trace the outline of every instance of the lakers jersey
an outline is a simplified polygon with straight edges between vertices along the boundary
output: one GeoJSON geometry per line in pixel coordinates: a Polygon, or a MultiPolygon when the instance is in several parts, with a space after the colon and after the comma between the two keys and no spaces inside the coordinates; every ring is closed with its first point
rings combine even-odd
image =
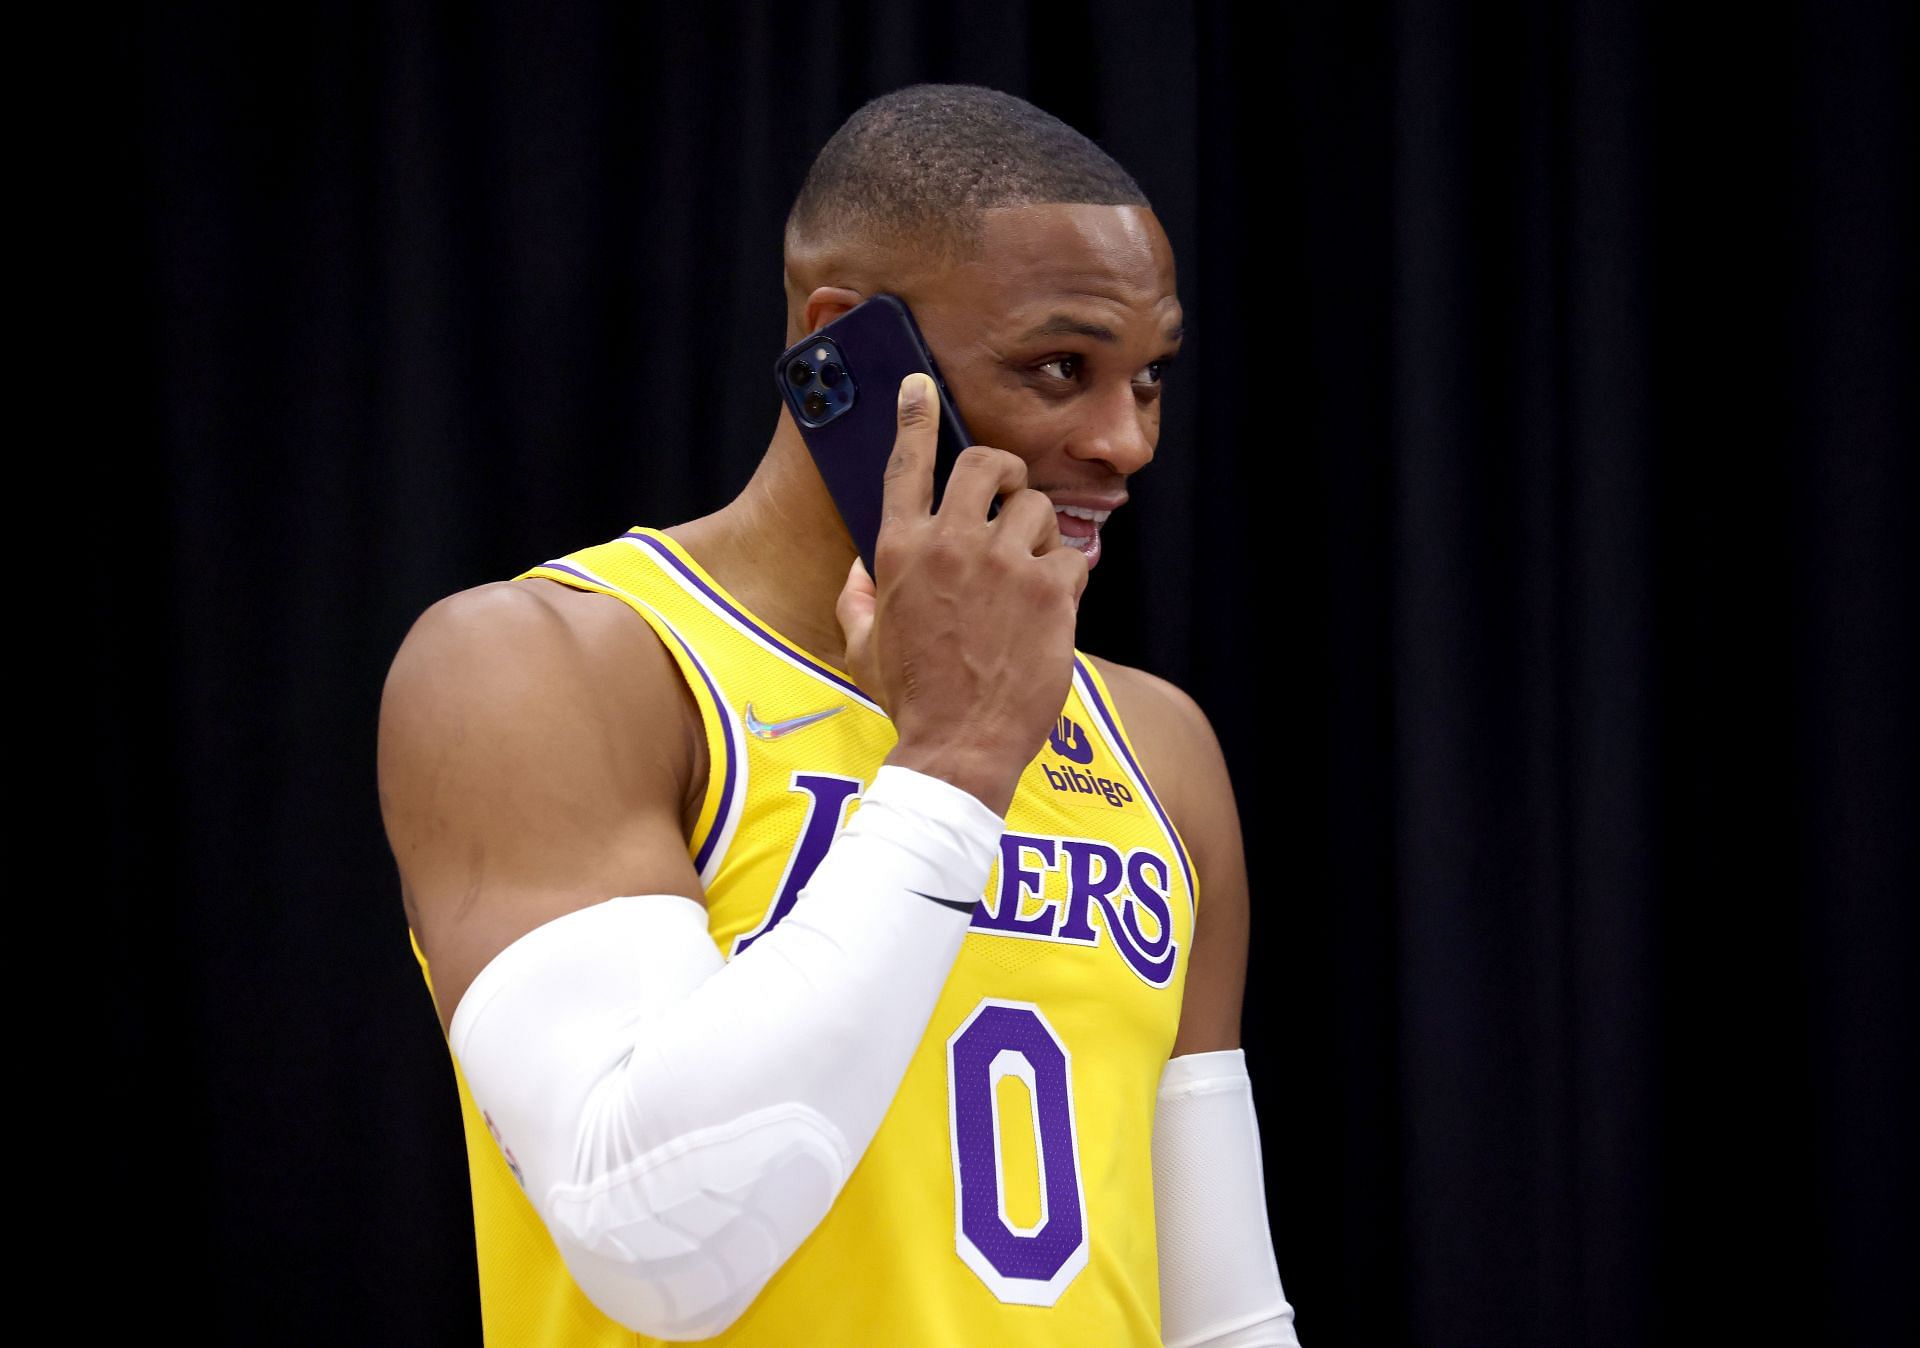
{"type": "MultiPolygon", "coordinates": [[[[712,1342],[734,1345],[1124,1345],[1160,1343],[1151,1141],[1158,1081],[1177,1031],[1197,894],[1189,857],[1136,760],[1104,682],[1077,652],[1071,691],[1048,742],[1024,771],[1009,809],[997,861],[927,1030],[877,1134],[825,1219],[734,1325],[712,1342]]],[[[710,759],[709,785],[688,848],[706,891],[710,932],[724,957],[740,953],[782,920],[897,739],[885,712],[840,672],[813,659],[745,611],[676,542],[654,529],[641,529],[525,573],[621,599],[652,627],[678,664],[701,710],[710,759]]],[[[470,1162],[484,1327],[491,1345],[629,1345],[652,1342],[600,1314],[576,1287],[460,1078],[459,1085],[470,1162]]]]}

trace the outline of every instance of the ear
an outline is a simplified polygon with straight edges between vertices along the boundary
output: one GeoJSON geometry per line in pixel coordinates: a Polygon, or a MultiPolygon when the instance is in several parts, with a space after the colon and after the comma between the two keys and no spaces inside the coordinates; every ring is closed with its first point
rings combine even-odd
{"type": "Polygon", "coordinates": [[[866,297],[852,289],[836,286],[821,286],[813,290],[806,299],[801,318],[805,325],[801,337],[815,332],[862,302],[866,297]]]}

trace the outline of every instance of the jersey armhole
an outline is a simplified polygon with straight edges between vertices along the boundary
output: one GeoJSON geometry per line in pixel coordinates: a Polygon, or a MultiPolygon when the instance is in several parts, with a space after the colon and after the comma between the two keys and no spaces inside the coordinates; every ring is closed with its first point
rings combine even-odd
{"type": "Polygon", "coordinates": [[[1094,710],[1101,729],[1118,742],[1114,745],[1144,788],[1151,808],[1175,850],[1185,878],[1195,920],[1201,897],[1200,881],[1186,845],[1170,815],[1161,804],[1133,747],[1119,710],[1118,704],[1091,657],[1076,650],[1076,663],[1096,701],[1094,710]]]}
{"type": "Polygon", "coordinates": [[[647,624],[671,656],[700,713],[708,754],[707,783],[687,846],[703,884],[708,884],[725,841],[718,826],[737,785],[736,754],[728,733],[729,722],[719,704],[720,693],[711,676],[670,623],[642,599],[614,585],[548,563],[530,569],[514,579],[546,579],[578,590],[606,594],[623,602],[647,624]]]}
{"type": "Polygon", "coordinates": [[[408,930],[410,947],[426,984],[430,997],[433,993],[433,981],[431,971],[426,957],[414,930],[409,925],[408,930]]]}

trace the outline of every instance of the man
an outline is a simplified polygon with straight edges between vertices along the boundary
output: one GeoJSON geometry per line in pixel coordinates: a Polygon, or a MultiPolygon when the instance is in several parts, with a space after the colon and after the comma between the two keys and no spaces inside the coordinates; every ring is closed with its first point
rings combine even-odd
{"type": "Polygon", "coordinates": [[[730,1344],[1294,1344],[1292,1321],[1270,1250],[1250,1092],[1237,1042],[1246,953],[1246,885],[1237,816],[1218,743],[1194,702],[1160,679],[1076,653],[1073,618],[1107,518],[1156,449],[1162,381],[1182,333],[1171,249],[1137,185],[1091,142],[1022,101],[978,88],[921,86],[869,103],[822,150],[789,220],[785,255],[789,344],[883,290],[907,300],[975,436],[932,510],[936,408],[924,375],[905,381],[872,579],[784,410],[757,475],[730,506],[664,532],[644,529],[435,605],[397,655],[382,707],[380,790],[413,933],[461,1075],[488,1339],[513,1344],[712,1338],[730,1344]]]}

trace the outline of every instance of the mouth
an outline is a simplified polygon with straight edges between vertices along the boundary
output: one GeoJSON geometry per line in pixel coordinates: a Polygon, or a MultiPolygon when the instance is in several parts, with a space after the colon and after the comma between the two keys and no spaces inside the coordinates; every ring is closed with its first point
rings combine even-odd
{"type": "Polygon", "coordinates": [[[1112,515],[1111,509],[1099,509],[1074,505],[1057,505],[1055,513],[1061,546],[1074,547],[1082,553],[1090,568],[1096,564],[1101,554],[1100,526],[1112,515]]]}

